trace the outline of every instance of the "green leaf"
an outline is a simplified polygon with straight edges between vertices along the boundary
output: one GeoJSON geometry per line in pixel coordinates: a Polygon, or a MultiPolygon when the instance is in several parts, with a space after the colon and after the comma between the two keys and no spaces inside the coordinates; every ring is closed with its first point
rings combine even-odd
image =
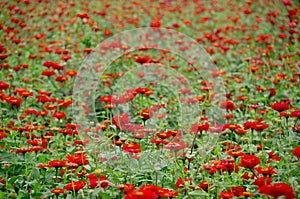
{"type": "Polygon", "coordinates": [[[32,172],[30,173],[32,173],[32,177],[35,179],[39,179],[40,177],[40,173],[38,169],[36,168],[32,168],[32,172]]]}

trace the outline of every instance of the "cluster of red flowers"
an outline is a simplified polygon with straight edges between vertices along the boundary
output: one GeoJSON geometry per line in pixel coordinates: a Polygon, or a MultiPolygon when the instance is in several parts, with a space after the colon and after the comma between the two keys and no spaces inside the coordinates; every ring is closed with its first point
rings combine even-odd
{"type": "Polygon", "coordinates": [[[284,183],[275,183],[272,185],[266,185],[262,186],[259,188],[259,192],[265,195],[272,196],[270,197],[278,198],[282,196],[286,197],[288,199],[295,199],[296,197],[296,196],[292,187],[284,183]]]}
{"type": "MultiPolygon", "coordinates": [[[[1,36],[0,53],[0,140],[1,159],[0,188],[2,198],[49,197],[50,190],[54,197],[68,198],[80,194],[96,194],[105,189],[104,199],[117,195],[126,199],[181,198],[197,193],[220,198],[251,197],[296,198],[299,191],[299,172],[297,168],[300,157],[300,147],[297,141],[300,135],[298,93],[300,72],[298,60],[300,52],[297,48],[299,41],[299,2],[290,0],[272,1],[189,1],[121,1],[117,3],[84,1],[15,0],[0,2],[2,19],[0,23],[1,36]],[[155,34],[146,34],[141,37],[128,37],[128,41],[139,39],[148,44],[137,47],[113,37],[113,43],[105,41],[95,50],[95,39],[105,39],[122,30],[145,27],[162,28],[185,31],[199,43],[213,58],[211,65],[220,65],[223,69],[213,69],[209,76],[202,74],[208,67],[202,63],[202,55],[197,52],[197,59],[189,52],[196,50],[191,42],[186,42],[184,34],[165,35],[163,29],[158,30],[159,41],[155,41],[155,34]],[[70,111],[74,89],[79,84],[90,86],[82,73],[85,69],[92,70],[99,83],[95,92],[96,97],[95,110],[103,110],[103,114],[96,113],[96,120],[84,125],[74,124],[70,111]],[[125,168],[119,170],[106,166],[119,161],[133,161],[118,157],[119,152],[128,157],[143,160],[142,164],[148,164],[147,158],[141,155],[158,150],[161,159],[175,157],[172,165],[150,165],[157,169],[154,174],[140,168],[139,173],[147,172],[142,179],[125,168]],[[201,119],[187,126],[179,120],[181,107],[172,96],[171,91],[179,95],[178,102],[192,108],[201,107],[201,119]],[[122,51],[123,56],[113,61],[110,68],[103,62],[81,65],[80,59],[93,57],[94,51],[100,58],[122,51]],[[121,78],[126,80],[127,69],[132,70],[139,83],[115,96],[115,86],[121,78]],[[109,147],[117,152],[108,158],[100,151],[89,150],[90,143],[103,143],[103,137],[109,141],[109,147]],[[221,79],[227,94],[222,94],[225,99],[218,98],[217,79],[221,79]],[[214,119],[219,112],[209,113],[214,108],[223,112],[220,119],[214,119]],[[43,176],[30,167],[36,164],[43,176]],[[103,173],[98,171],[90,174],[98,166],[104,169],[103,173]],[[155,119],[159,120],[152,129],[148,128],[155,119]],[[221,178],[224,182],[221,187],[215,182],[221,178]],[[159,49],[167,43],[171,49],[159,49]],[[167,83],[167,93],[160,90],[167,83]],[[177,72],[171,80],[172,73],[163,69],[177,72]],[[165,41],[169,36],[173,39],[170,43],[165,41]],[[91,34],[100,32],[96,38],[91,34]],[[290,175],[284,175],[287,168],[290,175]],[[79,81],[73,86],[75,78],[79,81]],[[116,185],[129,182],[133,184],[116,185]],[[153,65],[159,67],[152,70],[153,65]]],[[[82,121],[89,120],[94,107],[87,103],[73,103],[83,108],[86,117],[82,121]]],[[[89,90],[82,93],[84,99],[92,98],[89,90]]]]}
{"type": "Polygon", "coordinates": [[[118,186],[118,189],[123,190],[126,195],[125,194],[125,199],[143,199],[147,198],[148,199],[167,198],[172,198],[180,195],[179,194],[179,193],[173,190],[169,189],[162,188],[154,185],[143,185],[137,190],[135,190],[135,186],[130,184],[124,184],[118,186]]]}

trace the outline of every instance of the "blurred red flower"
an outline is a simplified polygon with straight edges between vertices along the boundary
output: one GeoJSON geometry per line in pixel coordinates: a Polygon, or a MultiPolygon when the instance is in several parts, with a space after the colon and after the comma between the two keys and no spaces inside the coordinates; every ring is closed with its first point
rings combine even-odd
{"type": "Polygon", "coordinates": [[[270,105],[270,107],[274,110],[275,110],[279,112],[285,111],[289,109],[289,105],[287,103],[283,102],[275,102],[275,103],[270,105]]]}
{"type": "Polygon", "coordinates": [[[260,159],[254,155],[244,155],[244,157],[243,155],[241,159],[240,166],[241,166],[245,168],[253,169],[254,167],[260,163],[260,159]]]}
{"type": "Polygon", "coordinates": [[[62,119],[67,117],[66,113],[62,112],[57,112],[53,113],[52,117],[59,119],[62,119]]]}
{"type": "Polygon", "coordinates": [[[299,146],[295,148],[292,152],[293,156],[294,154],[299,160],[300,158],[300,146],[299,146]]]}
{"type": "Polygon", "coordinates": [[[85,186],[85,182],[77,181],[78,182],[74,182],[68,183],[65,187],[65,189],[69,191],[77,191],[81,189],[85,186]]]}
{"type": "Polygon", "coordinates": [[[48,165],[51,167],[62,167],[66,166],[66,161],[62,160],[52,160],[48,162],[48,165]]]}
{"type": "Polygon", "coordinates": [[[122,149],[125,151],[131,153],[139,153],[140,151],[140,145],[136,143],[128,143],[124,145],[123,144],[122,149]]]}
{"type": "Polygon", "coordinates": [[[64,189],[60,188],[55,188],[51,190],[51,193],[56,194],[63,194],[64,193],[64,189]]]}
{"type": "Polygon", "coordinates": [[[296,198],[294,191],[292,187],[284,183],[276,183],[272,185],[265,185],[263,186],[258,189],[260,193],[276,198],[278,198],[284,196],[288,199],[292,199],[296,198]]]}

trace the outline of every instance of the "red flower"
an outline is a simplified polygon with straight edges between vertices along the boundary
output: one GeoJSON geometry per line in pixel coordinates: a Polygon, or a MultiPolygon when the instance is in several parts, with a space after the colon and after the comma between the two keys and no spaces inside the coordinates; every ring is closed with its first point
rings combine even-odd
{"type": "Polygon", "coordinates": [[[288,199],[292,199],[296,198],[294,191],[292,187],[284,183],[278,183],[271,185],[267,185],[263,186],[258,189],[260,193],[276,198],[280,198],[278,197],[284,196],[288,199]]]}
{"type": "Polygon", "coordinates": [[[150,119],[152,116],[152,111],[149,109],[143,109],[141,113],[139,114],[143,117],[142,118],[144,121],[150,119]]]}
{"type": "Polygon", "coordinates": [[[243,155],[241,159],[240,166],[241,166],[245,168],[253,169],[254,167],[260,163],[260,159],[254,155],[244,155],[244,157],[243,155]]]}
{"type": "Polygon", "coordinates": [[[299,146],[295,148],[292,152],[293,156],[294,154],[299,160],[300,158],[300,146],[299,146]]]}
{"type": "Polygon", "coordinates": [[[58,102],[59,106],[66,107],[70,106],[72,104],[72,100],[58,100],[58,102]]]}
{"type": "Polygon", "coordinates": [[[152,59],[151,58],[150,56],[145,56],[141,57],[143,56],[138,56],[135,61],[138,63],[142,64],[146,63],[150,63],[152,59]]]}
{"type": "Polygon", "coordinates": [[[234,196],[233,192],[229,191],[223,192],[224,191],[220,192],[219,197],[220,198],[226,199],[230,199],[234,197],[234,196]]]}
{"type": "Polygon", "coordinates": [[[157,193],[159,197],[164,198],[171,198],[177,196],[179,196],[179,193],[173,190],[166,189],[162,188],[157,188],[156,194],[157,193]]]}
{"type": "Polygon", "coordinates": [[[228,110],[235,110],[235,107],[233,102],[231,101],[225,101],[227,102],[222,102],[220,106],[220,108],[228,110]]]}
{"type": "Polygon", "coordinates": [[[270,105],[270,107],[274,110],[275,110],[279,112],[285,111],[289,109],[289,105],[287,103],[283,102],[275,102],[275,103],[270,105]]]}
{"type": "Polygon", "coordinates": [[[209,128],[210,127],[208,123],[204,123],[206,124],[193,124],[191,127],[190,132],[191,134],[195,134],[199,132],[205,131],[207,132],[209,128]]]}
{"type": "Polygon", "coordinates": [[[270,98],[276,95],[276,90],[274,88],[270,88],[269,91],[269,98],[270,98]]]}
{"type": "Polygon", "coordinates": [[[1,131],[0,132],[0,140],[1,140],[6,137],[6,134],[1,131]]]}
{"type": "Polygon", "coordinates": [[[208,182],[206,180],[202,180],[200,184],[197,186],[201,187],[204,191],[207,191],[209,186],[210,186],[208,182]]]}
{"type": "Polygon", "coordinates": [[[272,178],[267,176],[263,176],[263,177],[256,178],[254,182],[252,183],[255,185],[259,187],[266,185],[267,185],[271,184],[272,180],[272,178]]]}
{"type": "Polygon", "coordinates": [[[78,182],[74,182],[68,183],[65,187],[65,189],[69,191],[77,191],[81,189],[85,186],[85,182],[77,181],[78,182]]]}
{"type": "Polygon", "coordinates": [[[77,14],[76,15],[76,16],[82,19],[86,18],[87,20],[89,17],[89,15],[85,13],[79,13],[77,14]]]}
{"type": "Polygon", "coordinates": [[[64,193],[64,189],[60,188],[55,188],[51,190],[51,193],[56,194],[63,194],[64,193]]]}
{"type": "Polygon", "coordinates": [[[32,97],[33,96],[33,92],[23,91],[22,92],[18,92],[18,94],[22,97],[32,97]]]}
{"type": "Polygon", "coordinates": [[[114,100],[113,96],[103,96],[105,97],[100,97],[99,102],[112,103],[114,100]]]}
{"type": "Polygon", "coordinates": [[[295,118],[300,118],[300,110],[296,110],[292,112],[291,111],[290,117],[294,118],[297,117],[295,118]]]}
{"type": "Polygon", "coordinates": [[[257,124],[253,125],[253,129],[255,129],[257,131],[261,131],[269,127],[269,125],[268,124],[256,123],[257,124]]]}
{"type": "Polygon", "coordinates": [[[243,194],[246,190],[242,187],[240,186],[236,186],[238,187],[233,187],[229,190],[235,195],[233,196],[243,196],[243,194]]]}
{"type": "Polygon", "coordinates": [[[150,27],[155,28],[159,28],[161,25],[160,20],[158,19],[156,19],[150,23],[150,27]]]}
{"type": "Polygon", "coordinates": [[[189,183],[191,186],[192,184],[192,178],[190,178],[190,179],[186,177],[185,179],[184,177],[184,182],[182,178],[180,178],[176,181],[175,188],[177,189],[186,187],[184,185],[184,183],[190,182],[189,183]]]}
{"type": "Polygon", "coordinates": [[[62,167],[66,166],[66,161],[62,160],[52,160],[48,162],[48,165],[51,167],[62,167]]]}
{"type": "Polygon", "coordinates": [[[172,133],[170,131],[164,132],[166,131],[161,131],[163,132],[159,132],[155,134],[160,138],[163,139],[170,138],[168,137],[172,136],[172,133]]]}
{"type": "Polygon", "coordinates": [[[124,145],[123,144],[122,149],[125,151],[131,153],[139,153],[140,151],[140,145],[136,143],[128,143],[124,145]]]}
{"type": "Polygon", "coordinates": [[[77,71],[73,70],[70,70],[66,72],[66,76],[67,75],[71,77],[76,76],[77,75],[77,71]]]}
{"type": "Polygon", "coordinates": [[[52,76],[56,74],[54,71],[50,70],[46,70],[42,72],[41,75],[44,76],[48,76],[48,77],[52,76]]]}
{"type": "Polygon", "coordinates": [[[282,158],[278,156],[273,152],[269,152],[268,154],[269,158],[268,162],[270,162],[270,158],[271,160],[280,161],[281,159],[282,158]]]}
{"type": "Polygon", "coordinates": [[[6,97],[5,100],[12,106],[20,107],[22,100],[21,98],[17,98],[10,96],[8,97],[6,97]]]}
{"type": "Polygon", "coordinates": [[[133,190],[127,193],[125,197],[125,199],[156,199],[158,197],[155,192],[154,192],[150,189],[145,189],[141,190],[133,190]]]}
{"type": "Polygon", "coordinates": [[[272,175],[276,173],[274,170],[275,169],[271,166],[270,166],[267,168],[258,167],[255,169],[259,174],[268,175],[272,175]]]}
{"type": "Polygon", "coordinates": [[[69,154],[66,156],[68,160],[69,163],[74,163],[78,165],[79,166],[83,165],[87,165],[89,163],[87,159],[87,157],[85,153],[86,152],[78,152],[73,155],[69,154]]]}
{"type": "Polygon", "coordinates": [[[9,88],[9,84],[6,83],[2,81],[0,81],[0,90],[5,90],[9,88]]]}
{"type": "Polygon", "coordinates": [[[120,189],[124,189],[124,193],[127,193],[135,189],[135,186],[131,184],[124,184],[120,185],[116,188],[120,189]]]}
{"type": "Polygon", "coordinates": [[[91,188],[95,188],[99,185],[103,188],[107,188],[109,185],[107,181],[106,180],[106,176],[102,175],[101,174],[100,178],[94,177],[96,178],[89,178],[90,183],[89,186],[91,188]]]}
{"type": "Polygon", "coordinates": [[[257,126],[262,124],[261,123],[256,121],[254,122],[245,122],[244,124],[244,128],[247,129],[253,129],[260,128],[257,126]]]}
{"type": "Polygon", "coordinates": [[[135,95],[141,93],[139,94],[144,94],[150,91],[150,89],[148,88],[144,88],[140,87],[135,89],[134,89],[132,93],[135,95]]]}
{"type": "Polygon", "coordinates": [[[66,76],[57,76],[55,80],[55,81],[59,82],[63,82],[68,80],[68,77],[66,76]]]}
{"type": "Polygon", "coordinates": [[[52,117],[59,119],[66,118],[67,117],[66,113],[62,112],[57,112],[53,113],[52,117]]]}
{"type": "Polygon", "coordinates": [[[244,156],[244,153],[239,151],[231,151],[231,150],[227,152],[228,154],[229,155],[233,157],[244,156]]]}
{"type": "Polygon", "coordinates": [[[236,124],[226,124],[223,126],[223,130],[230,129],[232,131],[237,130],[235,129],[239,129],[242,127],[240,125],[236,124]]]}

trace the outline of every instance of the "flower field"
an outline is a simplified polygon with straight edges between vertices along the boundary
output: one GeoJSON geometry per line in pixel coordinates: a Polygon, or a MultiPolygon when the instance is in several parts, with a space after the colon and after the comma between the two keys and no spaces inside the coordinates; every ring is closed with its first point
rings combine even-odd
{"type": "Polygon", "coordinates": [[[258,199],[276,198],[297,199],[300,194],[300,39],[299,22],[300,2],[295,0],[250,0],[246,1],[214,0],[184,0],[180,1],[162,0],[93,1],[73,0],[60,1],[52,0],[1,0],[0,24],[0,198],[77,198],[122,199],[191,198],[253,198],[258,199]]]}

